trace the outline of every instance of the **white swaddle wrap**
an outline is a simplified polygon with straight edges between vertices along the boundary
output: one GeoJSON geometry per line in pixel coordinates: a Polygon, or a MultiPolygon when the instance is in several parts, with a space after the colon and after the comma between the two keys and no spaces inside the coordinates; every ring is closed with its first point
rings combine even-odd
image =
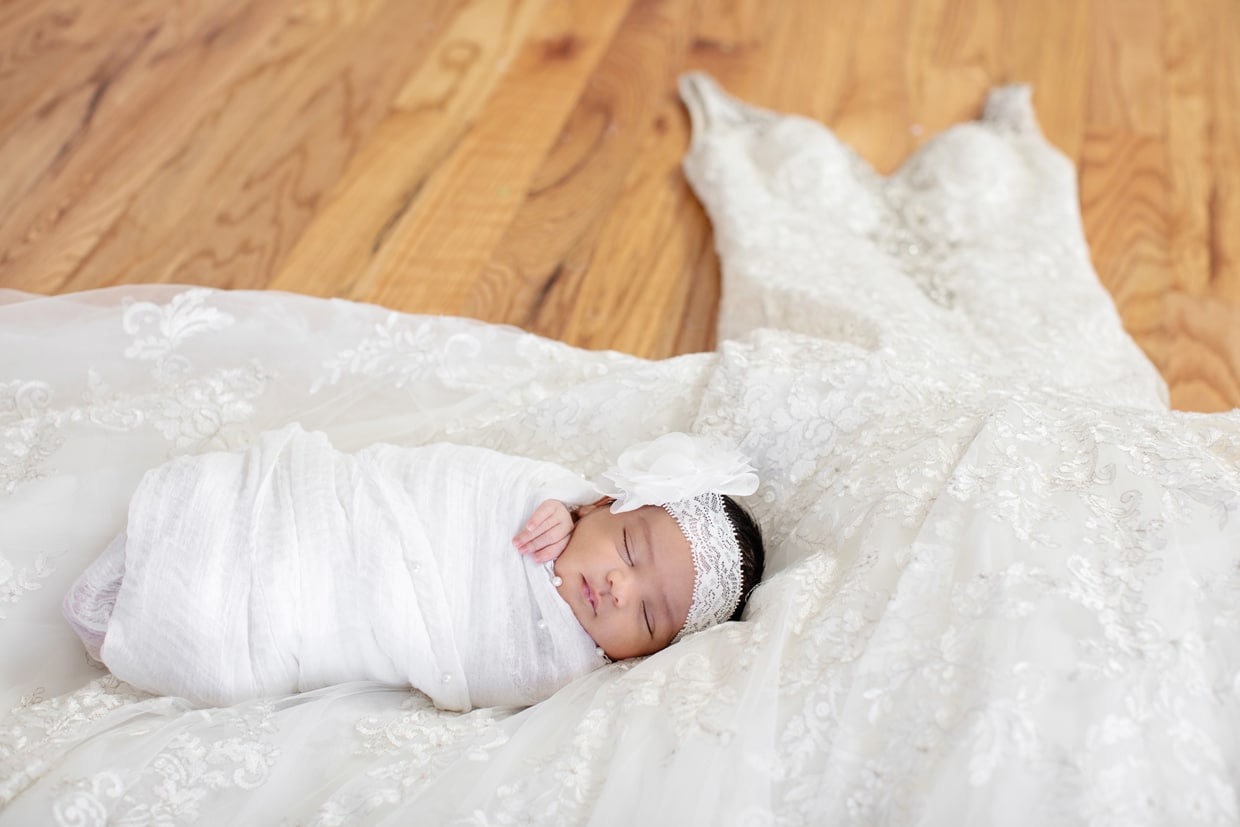
{"type": "Polygon", "coordinates": [[[579,505],[598,496],[592,484],[561,466],[472,447],[442,444],[411,448],[376,444],[351,455],[335,450],[324,435],[291,426],[266,434],[248,451],[180,458],[147,473],[131,501],[122,581],[102,648],[102,658],[116,676],[143,688],[215,705],[361,679],[413,685],[444,709],[531,704],[547,697],[568,681],[603,664],[591,640],[551,584],[547,570],[514,550],[510,540],[540,501],[552,498],[579,505]]]}

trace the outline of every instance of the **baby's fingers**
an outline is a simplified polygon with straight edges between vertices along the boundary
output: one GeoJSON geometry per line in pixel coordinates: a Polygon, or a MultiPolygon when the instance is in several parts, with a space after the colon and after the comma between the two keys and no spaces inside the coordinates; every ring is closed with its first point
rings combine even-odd
{"type": "Polygon", "coordinates": [[[553,500],[542,503],[534,512],[524,529],[513,538],[513,544],[523,553],[538,550],[564,538],[570,532],[571,518],[563,504],[553,500]]]}
{"type": "Polygon", "coordinates": [[[543,503],[534,512],[524,528],[513,539],[515,545],[522,545],[540,535],[556,523],[554,508],[549,507],[550,503],[543,503]]]}
{"type": "Polygon", "coordinates": [[[568,545],[568,538],[566,537],[552,544],[539,549],[534,552],[533,558],[536,563],[543,563],[557,559],[568,545]]]}
{"type": "Polygon", "coordinates": [[[525,530],[513,538],[513,545],[523,553],[539,549],[558,539],[555,533],[555,524],[541,526],[533,530],[525,530]]]}
{"type": "Polygon", "coordinates": [[[521,531],[513,537],[513,544],[519,548],[528,544],[546,532],[551,526],[543,524],[528,524],[526,528],[521,531]]]}

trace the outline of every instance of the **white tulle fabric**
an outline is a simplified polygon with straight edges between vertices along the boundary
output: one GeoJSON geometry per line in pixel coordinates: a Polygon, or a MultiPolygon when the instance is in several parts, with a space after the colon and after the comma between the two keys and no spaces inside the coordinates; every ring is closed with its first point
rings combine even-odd
{"type": "Polygon", "coordinates": [[[333,448],[326,436],[292,425],[262,434],[245,452],[219,452],[179,457],[148,472],[131,498],[123,545],[113,544],[69,592],[102,594],[102,601],[70,600],[71,621],[96,619],[95,604],[113,605],[99,657],[114,676],[144,690],[216,707],[363,679],[418,688],[442,709],[466,711],[475,706],[524,706],[543,700],[573,679],[604,664],[591,640],[552,585],[543,567],[512,549],[511,535],[545,499],[581,505],[598,498],[594,486],[561,466],[448,442],[409,448],[379,443],[348,455],[333,448]],[[104,590],[96,584],[119,575],[119,587],[104,590]]]}
{"type": "Polygon", "coordinates": [[[1123,331],[1088,262],[1070,164],[1039,135],[1025,89],[997,89],[980,119],[935,137],[890,179],[877,176],[820,124],[745,107],[694,75],[681,87],[695,124],[685,170],[713,220],[725,278],[719,352],[657,362],[581,351],[505,328],[286,295],[133,287],[51,299],[7,293],[0,308],[0,703],[0,824],[738,823],[753,824],[1236,824],[1240,817],[1240,416],[1169,413],[1163,384],[1123,331]],[[736,442],[763,480],[749,504],[769,537],[768,577],[751,598],[745,622],[708,629],[640,662],[617,663],[587,675],[532,709],[441,713],[421,694],[354,684],[201,712],[172,697],[143,695],[96,668],[58,613],[58,597],[123,524],[127,499],[145,470],[175,455],[241,445],[296,419],[348,450],[378,441],[412,445],[445,439],[550,460],[593,478],[626,446],[675,429],[736,442]]]}

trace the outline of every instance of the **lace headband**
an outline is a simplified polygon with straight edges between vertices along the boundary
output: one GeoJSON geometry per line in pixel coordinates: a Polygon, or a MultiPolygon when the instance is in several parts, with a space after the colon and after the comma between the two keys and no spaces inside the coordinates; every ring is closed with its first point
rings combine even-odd
{"type": "Polygon", "coordinates": [[[740,602],[743,581],[740,549],[733,526],[725,511],[722,497],[716,492],[662,505],[677,522],[690,543],[695,571],[692,601],[683,627],[673,639],[673,643],[690,634],[728,620],[740,602]]]}
{"type": "Polygon", "coordinates": [[[630,511],[646,505],[662,506],[675,520],[689,542],[695,569],[693,596],[684,626],[673,639],[673,643],[688,635],[727,620],[740,602],[743,577],[740,548],[734,527],[725,510],[722,495],[751,495],[758,487],[758,477],[745,457],[737,451],[721,447],[705,439],[682,433],[668,433],[652,441],[636,445],[622,453],[614,467],[602,475],[615,487],[607,493],[616,499],[610,508],[614,514],[630,511]]]}

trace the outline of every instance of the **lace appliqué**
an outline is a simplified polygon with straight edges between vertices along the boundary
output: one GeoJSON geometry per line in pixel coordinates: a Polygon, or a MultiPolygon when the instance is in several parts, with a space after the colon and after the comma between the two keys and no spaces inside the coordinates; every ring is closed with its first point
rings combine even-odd
{"type": "Polygon", "coordinates": [[[81,405],[54,406],[55,389],[42,381],[14,381],[0,384],[0,489],[10,494],[21,484],[44,476],[47,462],[65,442],[67,428],[73,425],[125,432],[151,424],[180,451],[229,446],[245,440],[245,435],[233,431],[253,415],[257,398],[263,393],[270,376],[255,360],[238,367],[218,368],[197,374],[186,350],[209,335],[224,331],[235,323],[234,317],[206,304],[210,290],[192,289],[177,294],[164,306],[148,302],[127,302],[120,323],[131,341],[124,351],[124,358],[149,364],[154,386],[148,392],[115,394],[96,370],[87,371],[81,405]]]}
{"type": "Polygon", "coordinates": [[[208,711],[210,726],[177,733],[141,770],[127,772],[107,770],[64,784],[64,789],[52,802],[52,813],[57,824],[66,827],[88,827],[122,823],[181,824],[196,821],[201,815],[201,805],[212,794],[224,790],[253,790],[265,784],[280,752],[266,737],[276,732],[269,703],[208,711]]]}
{"type": "Polygon", "coordinates": [[[24,482],[38,478],[42,465],[59,447],[63,440],[58,433],[54,418],[47,415],[53,391],[47,383],[38,381],[15,381],[0,383],[0,489],[9,494],[24,482]]]}
{"type": "Polygon", "coordinates": [[[20,567],[15,566],[7,557],[0,553],[0,620],[5,620],[8,616],[5,607],[15,604],[27,595],[42,588],[42,581],[49,577],[55,570],[54,563],[60,554],[45,553],[36,557],[31,565],[20,567]]]}
{"type": "Polygon", "coordinates": [[[510,715],[507,710],[492,708],[475,709],[466,714],[446,713],[435,708],[424,695],[416,692],[403,702],[400,709],[387,714],[367,716],[356,722],[355,731],[360,738],[356,752],[372,759],[371,766],[364,776],[364,784],[351,784],[323,804],[310,823],[314,827],[337,827],[355,823],[385,807],[392,807],[431,784],[451,765],[462,758],[471,762],[486,762],[493,751],[509,740],[500,723],[510,715]]]}
{"type": "Polygon", "coordinates": [[[471,365],[484,348],[479,337],[486,337],[490,330],[481,324],[472,334],[461,332],[445,336],[443,323],[433,319],[420,319],[411,324],[408,318],[392,312],[355,346],[341,351],[323,364],[323,373],[312,382],[311,393],[316,393],[325,387],[337,385],[343,378],[360,376],[372,379],[384,379],[395,388],[415,387],[430,377],[435,377],[449,387],[479,389],[487,388],[487,382],[475,372],[463,369],[467,365],[471,365]]]}
{"type": "Polygon", "coordinates": [[[436,412],[434,418],[421,424],[410,418],[409,427],[418,433],[418,441],[434,441],[493,423],[497,411],[532,406],[565,389],[609,375],[609,367],[631,365],[642,361],[619,353],[600,353],[593,364],[583,365],[569,346],[510,329],[464,319],[391,314],[371,328],[364,338],[325,361],[310,386],[311,395],[362,377],[386,389],[405,391],[412,405],[411,416],[424,409],[436,412]],[[455,405],[454,417],[442,417],[442,409],[455,405]]]}
{"type": "MultiPolygon", "coordinates": [[[[75,692],[49,699],[44,698],[40,689],[21,700],[0,723],[0,804],[9,802],[26,787],[54,766],[61,753],[79,742],[91,725],[122,706],[143,701],[152,697],[109,675],[92,681],[75,692]]],[[[154,703],[164,705],[168,702],[162,700],[154,703]]]]}

